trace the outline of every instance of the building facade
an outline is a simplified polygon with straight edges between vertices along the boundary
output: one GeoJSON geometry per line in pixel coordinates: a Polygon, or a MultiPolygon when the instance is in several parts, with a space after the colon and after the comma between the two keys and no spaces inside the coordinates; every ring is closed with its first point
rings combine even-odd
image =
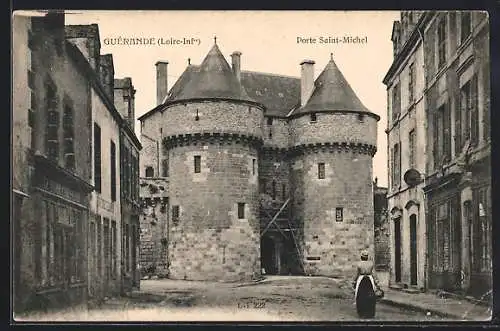
{"type": "Polygon", "coordinates": [[[108,295],[121,293],[134,285],[138,286],[138,277],[135,273],[136,267],[138,222],[137,218],[138,194],[138,152],[141,146],[133,131],[134,115],[134,90],[130,78],[120,79],[115,81],[113,59],[111,54],[101,54],[99,31],[97,24],[89,25],[70,25],[65,27],[66,39],[78,48],[81,61],[89,80],[92,121],[91,132],[92,181],[94,186],[90,203],[90,219],[88,228],[89,284],[89,297],[98,300],[108,295]]]}
{"type": "Polygon", "coordinates": [[[91,163],[89,151],[91,113],[88,95],[90,91],[86,77],[79,66],[72,47],[64,38],[64,16],[50,13],[40,17],[26,17],[14,15],[14,34],[13,63],[14,71],[13,120],[13,163],[15,196],[13,222],[14,254],[14,283],[15,311],[64,306],[68,304],[85,303],[87,295],[87,279],[86,230],[92,185],[91,178],[91,163]],[[24,195],[24,203],[20,207],[20,198],[24,195]]]}
{"type": "Polygon", "coordinates": [[[420,180],[408,182],[404,179],[415,173],[421,174],[425,173],[425,163],[427,151],[425,126],[420,124],[426,121],[424,86],[425,77],[424,48],[421,37],[416,26],[423,14],[417,12],[401,12],[401,22],[395,22],[392,33],[394,61],[392,66],[384,81],[387,86],[388,98],[387,131],[389,180],[388,195],[388,206],[390,223],[391,249],[391,285],[398,286],[420,288],[425,287],[426,235],[425,198],[423,191],[424,183],[420,180]]]}
{"type": "MultiPolygon", "coordinates": [[[[64,14],[50,12],[39,16],[14,15],[13,80],[13,204],[12,237],[14,241],[13,258],[14,307],[16,312],[38,309],[60,308],[75,304],[86,304],[89,299],[98,298],[118,292],[125,287],[120,264],[132,265],[133,253],[126,257],[121,253],[122,219],[120,175],[120,150],[122,135],[132,141],[135,158],[129,162],[136,167],[129,182],[138,183],[138,156],[140,144],[125,118],[114,107],[113,68],[111,55],[100,55],[97,26],[65,26],[64,14]]],[[[137,237],[129,236],[130,247],[136,247],[137,237]]],[[[138,207],[138,185],[136,185],[135,203],[138,207]]]]}
{"type": "MultiPolygon", "coordinates": [[[[425,198],[425,241],[427,248],[427,255],[425,259],[425,287],[466,293],[478,296],[485,296],[491,291],[492,283],[491,207],[490,94],[489,24],[487,12],[468,11],[464,12],[424,12],[419,14],[413,29],[409,28],[410,42],[400,44],[400,50],[386,78],[391,77],[396,70],[395,65],[411,55],[411,39],[419,39],[422,44],[424,69],[423,102],[424,115],[425,156],[416,162],[424,162],[423,167],[407,174],[407,181],[422,186],[419,191],[425,198]]],[[[393,167],[392,173],[397,172],[398,167],[393,167]]],[[[412,13],[401,14],[407,17],[412,13]]],[[[390,106],[390,113],[395,108],[390,106]]]]}
{"type": "MultiPolygon", "coordinates": [[[[376,150],[376,128],[379,117],[365,107],[347,82],[332,58],[319,76],[314,79],[314,61],[306,60],[301,65],[301,78],[289,77],[241,70],[241,52],[233,52],[230,66],[218,48],[215,44],[200,65],[189,65],[171,89],[167,88],[168,62],[157,62],[157,86],[158,106],[141,117],[141,139],[145,147],[141,155],[141,182],[149,188],[153,180],[161,180],[164,189],[160,195],[168,214],[160,219],[168,224],[160,226],[167,256],[168,276],[175,279],[214,279],[237,280],[259,276],[263,272],[276,274],[351,275],[360,250],[368,249],[373,257],[373,227],[374,221],[372,167],[372,158],[376,150]]],[[[149,189],[144,194],[149,199],[151,194],[149,189]]],[[[149,207],[145,213],[153,213],[149,207]]]]}

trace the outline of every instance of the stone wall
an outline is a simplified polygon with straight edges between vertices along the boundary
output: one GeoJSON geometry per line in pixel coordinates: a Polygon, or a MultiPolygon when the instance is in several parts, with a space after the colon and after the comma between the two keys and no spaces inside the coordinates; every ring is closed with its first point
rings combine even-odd
{"type": "Polygon", "coordinates": [[[227,142],[213,144],[203,143],[169,149],[170,171],[170,211],[171,223],[169,248],[170,268],[170,277],[176,279],[224,279],[229,280],[250,279],[254,273],[260,272],[260,244],[258,210],[259,206],[257,173],[253,173],[253,160],[257,160],[257,151],[253,146],[227,142]],[[194,173],[194,163],[193,159],[195,155],[201,155],[201,173],[194,173]],[[238,203],[245,203],[243,220],[238,218],[238,203]],[[172,213],[173,206],[179,206],[179,221],[173,220],[172,213]]]}
{"type": "Polygon", "coordinates": [[[236,132],[257,137],[262,137],[262,129],[261,124],[263,120],[263,112],[261,108],[243,103],[239,103],[222,101],[206,101],[202,102],[192,102],[185,104],[180,103],[172,105],[164,110],[162,122],[163,132],[164,136],[180,135],[184,134],[206,132],[231,133],[236,132]]]}
{"type": "Polygon", "coordinates": [[[293,177],[297,179],[294,184],[294,213],[302,218],[303,228],[303,254],[306,274],[333,276],[350,276],[354,271],[353,266],[359,259],[360,250],[367,249],[372,257],[374,252],[373,241],[373,213],[372,162],[371,155],[358,153],[351,151],[337,151],[333,150],[329,152],[306,153],[296,158],[292,165],[293,177]],[[325,179],[318,179],[318,165],[321,162],[325,164],[325,179]],[[342,219],[336,220],[336,208],[342,208],[342,219]]]}

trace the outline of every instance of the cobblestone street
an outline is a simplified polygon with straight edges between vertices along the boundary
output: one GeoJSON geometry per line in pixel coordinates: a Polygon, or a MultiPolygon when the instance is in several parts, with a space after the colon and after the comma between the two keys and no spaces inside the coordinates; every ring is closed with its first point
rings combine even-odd
{"type": "MultiPolygon", "coordinates": [[[[324,277],[289,277],[270,277],[259,283],[253,284],[218,283],[190,281],[179,281],[162,279],[141,281],[141,291],[133,292],[128,298],[110,298],[98,307],[91,308],[87,311],[60,313],[56,315],[30,316],[29,319],[66,321],[70,320],[115,321],[163,321],[167,322],[190,321],[354,321],[359,320],[353,303],[351,290],[333,279],[324,277]]],[[[444,319],[438,317],[378,303],[375,321],[439,321],[444,319]]]]}

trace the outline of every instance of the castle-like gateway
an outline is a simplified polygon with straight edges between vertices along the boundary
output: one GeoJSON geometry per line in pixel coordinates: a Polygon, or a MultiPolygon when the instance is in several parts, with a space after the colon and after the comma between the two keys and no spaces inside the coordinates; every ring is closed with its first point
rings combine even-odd
{"type": "Polygon", "coordinates": [[[380,117],[369,111],[358,98],[336,65],[332,57],[320,75],[314,80],[314,61],[306,60],[301,63],[301,78],[240,70],[240,52],[233,52],[231,67],[215,43],[200,66],[190,64],[169,91],[167,83],[167,62],[157,62],[157,88],[158,106],[141,117],[141,194],[143,213],[141,217],[141,266],[146,272],[153,269],[174,279],[209,280],[248,280],[264,271],[269,274],[303,274],[337,276],[351,275],[361,249],[368,249],[373,257],[373,200],[372,159],[376,151],[377,123],[380,117]]]}

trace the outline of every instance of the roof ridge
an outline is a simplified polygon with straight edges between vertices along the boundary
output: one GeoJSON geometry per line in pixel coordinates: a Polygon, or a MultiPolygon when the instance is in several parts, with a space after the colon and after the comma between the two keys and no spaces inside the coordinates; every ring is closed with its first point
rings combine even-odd
{"type": "Polygon", "coordinates": [[[242,70],[241,73],[246,73],[261,74],[270,76],[287,78],[291,78],[295,79],[300,80],[300,77],[287,75],[274,73],[263,72],[248,70],[242,70]]]}

